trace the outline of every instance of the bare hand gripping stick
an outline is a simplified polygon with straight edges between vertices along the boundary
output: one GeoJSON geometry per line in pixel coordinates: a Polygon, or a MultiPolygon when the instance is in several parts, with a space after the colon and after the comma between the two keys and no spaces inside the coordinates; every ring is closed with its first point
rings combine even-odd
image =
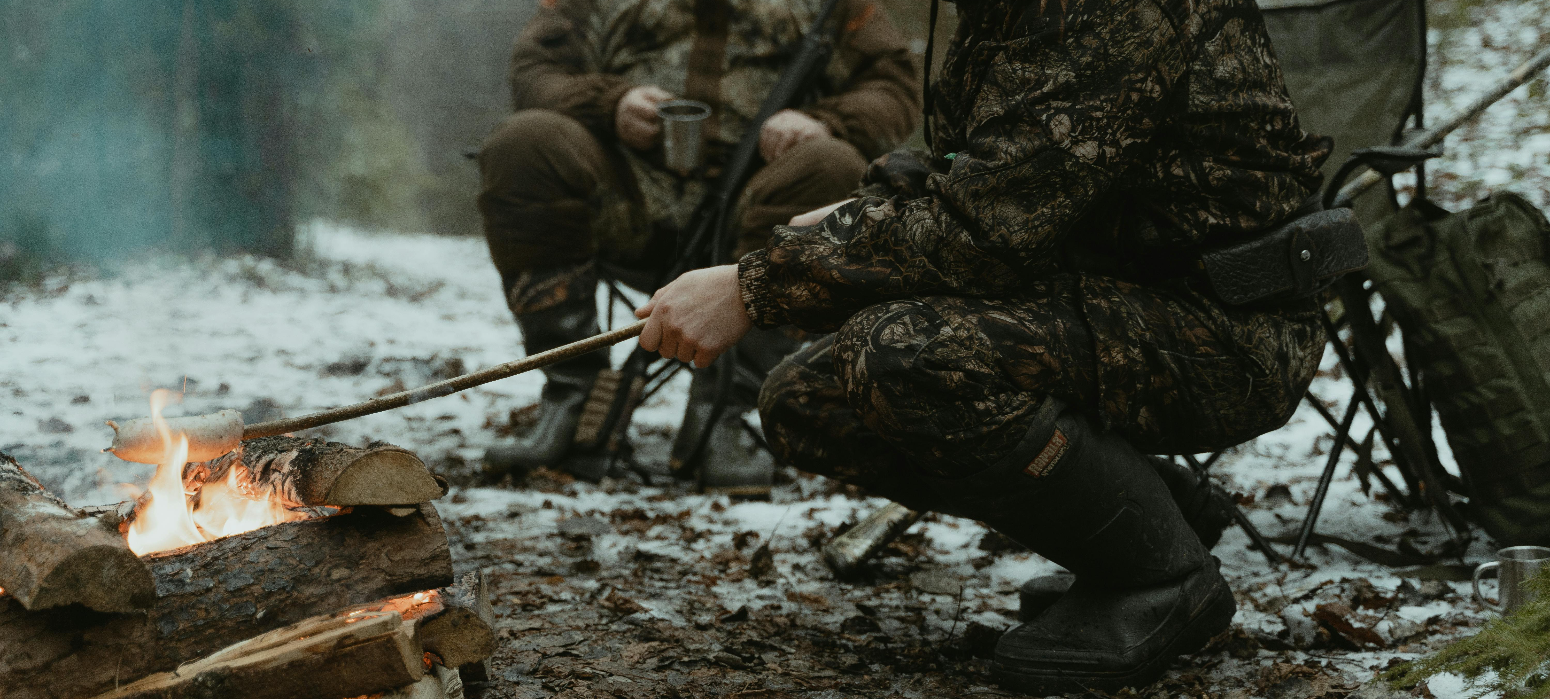
{"type": "MultiPolygon", "coordinates": [[[[459,392],[470,388],[544,367],[637,337],[647,322],[640,321],[632,325],[604,333],[524,358],[413,389],[313,414],[244,426],[240,412],[230,409],[211,414],[166,419],[172,432],[185,434],[189,442],[188,462],[206,461],[236,449],[241,441],[290,433],[398,408],[459,392]]],[[[115,431],[114,445],[106,450],[127,461],[158,464],[164,457],[162,441],[150,417],[122,423],[107,422],[115,431]]]]}

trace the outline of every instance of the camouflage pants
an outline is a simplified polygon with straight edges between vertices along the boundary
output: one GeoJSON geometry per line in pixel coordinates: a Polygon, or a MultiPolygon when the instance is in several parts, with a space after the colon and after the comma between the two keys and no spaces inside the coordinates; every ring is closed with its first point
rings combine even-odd
{"type": "Polygon", "coordinates": [[[982,470],[1011,452],[1030,427],[1036,405],[1051,395],[1123,435],[1142,451],[1159,454],[1193,453],[1230,446],[1282,425],[1292,414],[1318,366],[1325,340],[1312,301],[1261,311],[1226,308],[1186,288],[1159,289],[1106,278],[1063,275],[1042,283],[1017,298],[922,297],[874,305],[853,316],[839,331],[791,355],[771,373],[760,395],[761,416],[767,439],[780,461],[849,482],[907,504],[930,509],[931,495],[916,491],[908,475],[918,469],[938,477],[957,478],[982,470]]]}
{"type": "MultiPolygon", "coordinates": [[[[478,198],[488,245],[514,315],[552,308],[580,292],[590,295],[597,282],[596,260],[608,263],[632,286],[650,286],[656,271],[669,263],[678,229],[705,191],[707,183],[645,168],[623,148],[601,141],[577,121],[555,111],[533,109],[516,112],[488,136],[478,156],[483,186],[478,198]]],[[[763,247],[775,225],[786,223],[792,216],[844,198],[857,186],[868,165],[854,145],[829,137],[802,142],[752,174],[733,213],[740,232],[736,255],[763,247]]]]}

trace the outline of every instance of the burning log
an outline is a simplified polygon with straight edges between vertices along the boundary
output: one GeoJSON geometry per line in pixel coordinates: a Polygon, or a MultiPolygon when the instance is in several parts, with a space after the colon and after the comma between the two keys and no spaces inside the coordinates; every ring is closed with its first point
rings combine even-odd
{"type": "Polygon", "coordinates": [[[101,612],[126,612],[148,607],[156,595],[150,571],[128,548],[123,538],[94,518],[87,517],[48,492],[11,457],[0,452],[0,587],[28,610],[39,610],[77,603],[101,612]]]}
{"type": "MultiPolygon", "coordinates": [[[[247,469],[251,483],[260,489],[271,488],[289,503],[312,506],[403,505],[426,502],[444,495],[444,488],[430,473],[420,459],[408,450],[384,443],[376,443],[362,448],[321,440],[279,436],[243,441],[240,451],[234,453],[247,469]]],[[[221,476],[213,473],[207,480],[221,476]]]]}
{"type": "Polygon", "coordinates": [[[181,665],[175,671],[155,674],[101,696],[113,698],[213,698],[258,697],[293,698],[351,697],[393,689],[415,683],[425,676],[423,657],[402,618],[392,611],[353,615],[332,615],[309,619],[239,643],[197,661],[181,665]]]}
{"type": "Polygon", "coordinates": [[[438,515],[427,503],[415,515],[399,518],[376,508],[360,508],[331,517],[285,523],[144,558],[155,579],[157,598],[145,614],[106,615],[70,608],[29,612],[10,599],[0,599],[0,696],[73,697],[96,695],[148,674],[166,671],[256,635],[309,618],[384,598],[452,583],[450,555],[438,515]]]}

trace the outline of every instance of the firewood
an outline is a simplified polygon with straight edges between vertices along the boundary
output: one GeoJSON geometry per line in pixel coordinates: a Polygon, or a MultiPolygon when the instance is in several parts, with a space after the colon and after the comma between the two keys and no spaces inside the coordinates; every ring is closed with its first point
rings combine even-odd
{"type": "Polygon", "coordinates": [[[461,576],[456,585],[438,590],[440,609],[426,614],[417,621],[417,635],[424,650],[438,655],[446,667],[454,668],[485,659],[494,653],[496,645],[493,608],[489,600],[484,577],[479,570],[461,576]]]}
{"type": "Polygon", "coordinates": [[[150,570],[128,548],[122,537],[98,520],[70,507],[47,491],[11,457],[0,452],[0,588],[28,610],[39,610],[77,603],[101,612],[126,612],[149,607],[156,595],[150,570]]]}
{"type": "Polygon", "coordinates": [[[425,677],[423,657],[412,637],[412,630],[396,612],[380,612],[355,615],[337,614],[311,618],[231,646],[202,659],[179,666],[175,671],[155,674],[100,696],[110,698],[213,698],[273,697],[285,698],[344,697],[374,693],[413,684],[425,677]]]}
{"type": "Polygon", "coordinates": [[[321,440],[279,436],[250,440],[242,443],[240,458],[255,485],[271,488],[292,503],[311,506],[412,505],[439,498],[445,491],[417,456],[402,448],[379,442],[362,448],[321,440]]]}
{"type": "Polygon", "coordinates": [[[419,681],[380,695],[384,700],[413,699],[464,699],[463,683],[456,669],[448,669],[439,665],[433,665],[432,671],[419,681]]]}
{"type": "Polygon", "coordinates": [[[11,599],[0,599],[0,697],[91,697],[152,673],[170,670],[242,640],[307,618],[376,600],[452,584],[451,560],[446,538],[434,508],[425,503],[417,515],[399,518],[372,507],[330,517],[286,523],[144,558],[155,579],[157,598],[145,614],[110,615],[70,608],[28,612],[11,599]]]}
{"type": "Polygon", "coordinates": [[[457,668],[449,668],[439,665],[434,665],[432,671],[442,685],[443,696],[450,699],[464,699],[464,687],[460,672],[457,668]]]}

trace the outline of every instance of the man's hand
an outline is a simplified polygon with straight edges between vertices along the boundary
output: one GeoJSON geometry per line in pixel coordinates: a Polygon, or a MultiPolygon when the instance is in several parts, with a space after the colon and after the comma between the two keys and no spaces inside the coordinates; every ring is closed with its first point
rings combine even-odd
{"type": "Polygon", "coordinates": [[[791,148],[808,140],[831,136],[832,132],[824,123],[797,110],[785,109],[774,114],[765,122],[761,129],[759,146],[760,152],[766,162],[773,162],[791,148]]]}
{"type": "Polygon", "coordinates": [[[702,368],[709,366],[719,355],[729,349],[749,331],[752,325],[743,304],[738,283],[738,266],[730,264],[687,272],[657,291],[650,301],[634,311],[637,318],[649,319],[639,338],[640,347],[670,359],[675,358],[702,368]]]}
{"type": "Polygon", "coordinates": [[[672,95],[660,87],[647,85],[635,87],[625,93],[616,106],[615,119],[616,132],[621,142],[628,146],[637,150],[648,150],[655,144],[661,132],[661,122],[656,113],[657,103],[672,99],[672,95]]]}
{"type": "Polygon", "coordinates": [[[818,208],[795,216],[789,221],[788,225],[793,226],[809,226],[816,225],[831,213],[840,207],[850,202],[855,201],[856,198],[851,198],[823,206],[818,208]]]}

